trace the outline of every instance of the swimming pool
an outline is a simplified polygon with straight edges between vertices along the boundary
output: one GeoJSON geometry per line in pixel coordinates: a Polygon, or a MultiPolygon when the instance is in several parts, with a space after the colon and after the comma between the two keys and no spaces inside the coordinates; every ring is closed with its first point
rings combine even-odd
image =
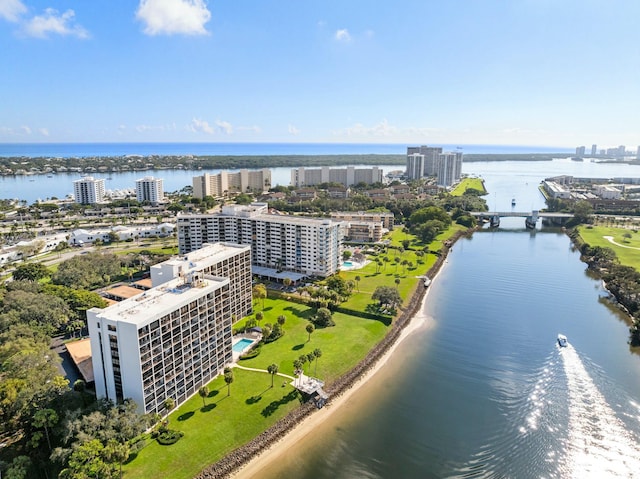
{"type": "Polygon", "coordinates": [[[349,267],[353,266],[353,263],[349,261],[344,261],[342,266],[349,267]]]}
{"type": "Polygon", "coordinates": [[[241,352],[254,342],[250,339],[243,338],[234,344],[232,348],[233,352],[241,352]]]}

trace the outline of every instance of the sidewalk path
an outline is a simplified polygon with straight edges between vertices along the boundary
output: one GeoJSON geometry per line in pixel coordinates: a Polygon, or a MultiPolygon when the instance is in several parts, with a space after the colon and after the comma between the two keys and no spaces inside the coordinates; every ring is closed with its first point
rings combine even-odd
{"type": "MultiPolygon", "coordinates": [[[[268,370],[264,369],[252,368],[241,366],[237,364],[235,364],[231,367],[236,367],[240,369],[249,371],[260,372],[270,374],[268,370]]],[[[279,371],[276,375],[293,380],[297,379],[296,378],[285,374],[283,373],[279,373],[279,371]]]]}
{"type": "Polygon", "coordinates": [[[640,250],[640,248],[636,247],[628,246],[621,244],[615,241],[613,236],[603,236],[603,238],[607,240],[611,243],[620,247],[637,250],[640,250]]]}

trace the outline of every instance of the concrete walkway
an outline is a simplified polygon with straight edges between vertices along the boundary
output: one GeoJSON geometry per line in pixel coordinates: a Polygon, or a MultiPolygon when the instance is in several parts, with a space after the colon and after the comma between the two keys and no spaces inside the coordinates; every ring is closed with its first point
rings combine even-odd
{"type": "MultiPolygon", "coordinates": [[[[267,369],[262,369],[252,368],[241,366],[237,364],[234,364],[230,367],[236,367],[243,370],[258,372],[270,374],[267,369]]],[[[283,373],[278,372],[276,375],[293,380],[297,379],[296,378],[285,374],[283,373]]]]}
{"type": "Polygon", "coordinates": [[[613,236],[603,236],[604,239],[617,246],[630,249],[639,250],[640,250],[640,248],[636,247],[627,246],[619,243],[615,241],[613,236]]]}

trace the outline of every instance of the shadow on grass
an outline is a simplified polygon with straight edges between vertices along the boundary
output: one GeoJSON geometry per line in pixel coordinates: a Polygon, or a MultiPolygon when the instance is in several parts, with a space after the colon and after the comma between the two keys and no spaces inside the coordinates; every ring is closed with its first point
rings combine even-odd
{"type": "Polygon", "coordinates": [[[194,415],[194,411],[190,411],[181,415],[177,418],[179,422],[180,421],[184,421],[190,418],[194,415]]]}
{"type": "Polygon", "coordinates": [[[263,312],[266,312],[271,310],[274,308],[271,306],[269,306],[265,308],[264,307],[263,312]]]}
{"type": "Polygon", "coordinates": [[[264,417],[268,417],[275,413],[279,407],[288,403],[294,400],[299,397],[298,395],[298,391],[294,389],[289,393],[281,398],[281,399],[277,401],[273,401],[267,406],[263,409],[261,413],[264,417]]]}
{"type": "Polygon", "coordinates": [[[200,409],[201,412],[208,412],[216,408],[217,406],[217,404],[215,403],[211,403],[206,405],[201,408],[200,409]]]}
{"type": "Polygon", "coordinates": [[[302,344],[298,344],[292,347],[292,350],[297,351],[303,348],[305,344],[303,342],[302,344]]]}
{"type": "Polygon", "coordinates": [[[213,390],[208,393],[207,397],[210,398],[214,397],[219,394],[219,390],[213,390]]]}
{"type": "Polygon", "coordinates": [[[260,395],[255,395],[257,396],[253,396],[247,399],[246,399],[245,403],[249,405],[255,404],[255,403],[259,402],[262,398],[262,396],[260,395]]]}
{"type": "Polygon", "coordinates": [[[313,308],[309,308],[305,309],[299,308],[293,306],[289,306],[284,308],[285,311],[289,311],[294,315],[300,318],[306,319],[310,319],[313,315],[313,308]]]}
{"type": "Polygon", "coordinates": [[[129,454],[128,458],[121,464],[126,465],[130,463],[136,459],[138,455],[138,451],[137,451],[129,454]]]}

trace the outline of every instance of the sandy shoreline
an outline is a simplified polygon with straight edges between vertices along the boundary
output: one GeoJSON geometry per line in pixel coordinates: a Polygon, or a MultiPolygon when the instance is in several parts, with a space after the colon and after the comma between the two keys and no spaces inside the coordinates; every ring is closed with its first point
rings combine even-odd
{"type": "Polygon", "coordinates": [[[345,405],[354,394],[383,368],[396,350],[406,338],[426,324],[426,319],[423,312],[431,288],[428,288],[420,302],[420,306],[410,319],[407,325],[402,328],[399,336],[383,355],[355,382],[346,390],[338,396],[331,399],[327,406],[306,417],[285,435],[258,454],[230,476],[236,479],[248,479],[259,476],[262,469],[279,461],[282,455],[286,454],[288,450],[305,437],[313,432],[317,427],[336,413],[345,405]]]}

